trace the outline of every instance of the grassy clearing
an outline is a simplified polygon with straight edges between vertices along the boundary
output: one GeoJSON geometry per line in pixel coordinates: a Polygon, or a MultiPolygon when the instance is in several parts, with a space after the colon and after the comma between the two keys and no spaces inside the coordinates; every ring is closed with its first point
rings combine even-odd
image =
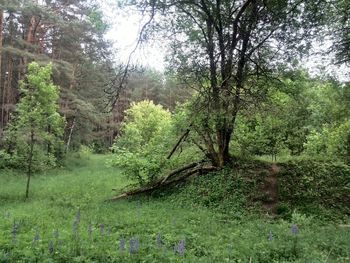
{"type": "MultiPolygon", "coordinates": [[[[145,197],[133,200],[123,200],[113,203],[104,202],[107,198],[112,196],[112,187],[124,187],[126,182],[119,170],[105,166],[106,156],[92,155],[79,159],[72,159],[65,169],[59,169],[34,177],[32,182],[31,197],[27,202],[23,202],[25,182],[24,175],[1,171],[0,182],[0,262],[345,262],[350,262],[350,228],[340,227],[334,222],[321,221],[302,214],[294,213],[290,220],[271,220],[254,213],[245,213],[243,206],[228,205],[235,211],[227,211],[208,208],[201,202],[191,202],[192,195],[188,193],[191,187],[177,198],[174,194],[156,198],[145,197]],[[184,255],[173,251],[182,239],[185,243],[184,255]],[[298,224],[299,232],[296,236],[291,233],[292,223],[298,224]],[[130,253],[130,240],[134,240],[134,253],[130,253]]],[[[236,183],[237,190],[242,186],[236,183]]]]}

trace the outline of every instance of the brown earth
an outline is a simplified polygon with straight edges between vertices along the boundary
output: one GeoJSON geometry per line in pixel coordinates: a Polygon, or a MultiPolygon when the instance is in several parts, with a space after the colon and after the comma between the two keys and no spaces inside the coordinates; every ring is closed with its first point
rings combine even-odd
{"type": "Polygon", "coordinates": [[[268,172],[268,175],[266,179],[263,187],[262,190],[264,194],[264,199],[262,202],[262,206],[264,210],[268,215],[273,217],[275,216],[277,211],[278,197],[278,179],[277,175],[280,170],[280,169],[276,164],[272,164],[268,172]]]}

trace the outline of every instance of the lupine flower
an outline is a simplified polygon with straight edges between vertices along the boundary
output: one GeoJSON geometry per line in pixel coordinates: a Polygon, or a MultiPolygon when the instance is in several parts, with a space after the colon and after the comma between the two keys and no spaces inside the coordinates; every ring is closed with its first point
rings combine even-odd
{"type": "Polygon", "coordinates": [[[125,239],[123,238],[121,238],[119,244],[119,249],[120,251],[124,251],[125,249],[125,239]]]}
{"type": "Polygon", "coordinates": [[[52,254],[54,253],[54,244],[52,240],[50,240],[48,247],[49,249],[49,253],[52,254]]]}
{"type": "Polygon", "coordinates": [[[56,229],[53,234],[53,237],[57,240],[59,237],[59,233],[58,229],[56,229]]]}
{"type": "Polygon", "coordinates": [[[79,207],[75,218],[75,219],[79,224],[81,216],[80,209],[79,207]]]}
{"type": "Polygon", "coordinates": [[[32,245],[35,246],[36,246],[36,245],[39,241],[40,240],[40,236],[37,230],[33,240],[32,245]]]}
{"type": "Polygon", "coordinates": [[[100,234],[103,235],[104,235],[105,224],[104,226],[104,224],[100,224],[100,234]]]}
{"type": "Polygon", "coordinates": [[[268,237],[268,241],[273,241],[273,237],[274,239],[272,231],[270,229],[268,237]]]}
{"type": "Polygon", "coordinates": [[[73,225],[72,229],[73,227],[73,234],[75,234],[75,236],[78,232],[78,230],[79,222],[76,220],[74,220],[73,225]]]}
{"type": "Polygon", "coordinates": [[[136,253],[139,249],[139,240],[137,239],[130,239],[130,246],[129,250],[130,254],[136,253]]]}
{"type": "Polygon", "coordinates": [[[107,236],[110,236],[111,234],[111,228],[109,225],[107,228],[107,236]]]}
{"type": "Polygon", "coordinates": [[[160,248],[163,244],[163,241],[161,236],[159,233],[157,236],[157,244],[160,248]]]}
{"type": "Polygon", "coordinates": [[[299,233],[299,229],[297,225],[296,224],[292,224],[291,229],[291,231],[293,235],[297,235],[299,233]]]}
{"type": "Polygon", "coordinates": [[[53,244],[52,240],[50,240],[49,245],[49,253],[52,255],[55,250],[55,248],[53,244]]]}
{"type": "Polygon", "coordinates": [[[177,245],[175,245],[174,250],[175,254],[178,253],[182,256],[185,254],[185,240],[180,240],[179,244],[177,245]]]}
{"type": "Polygon", "coordinates": [[[88,227],[88,233],[90,240],[92,236],[92,231],[93,231],[91,223],[90,223],[88,227]]]}
{"type": "Polygon", "coordinates": [[[181,240],[179,243],[178,247],[178,251],[180,255],[184,255],[185,251],[185,240],[181,240]]]}
{"type": "Polygon", "coordinates": [[[18,229],[19,226],[15,221],[14,219],[12,230],[12,235],[14,243],[16,240],[18,229]]]}

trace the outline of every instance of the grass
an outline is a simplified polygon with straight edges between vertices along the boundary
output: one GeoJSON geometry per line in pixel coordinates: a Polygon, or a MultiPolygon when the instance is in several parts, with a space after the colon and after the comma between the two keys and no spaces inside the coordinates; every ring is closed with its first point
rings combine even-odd
{"type": "Polygon", "coordinates": [[[112,188],[121,188],[127,184],[120,170],[105,166],[106,155],[92,155],[77,159],[73,157],[65,167],[33,177],[30,199],[24,202],[25,176],[17,173],[0,171],[0,262],[345,262],[350,262],[350,228],[337,226],[334,222],[320,221],[295,212],[290,220],[272,220],[257,214],[249,214],[239,211],[244,215],[239,218],[232,216],[232,211],[220,211],[196,204],[191,204],[191,200],[182,203],[183,196],[178,199],[173,195],[155,198],[144,197],[131,200],[123,200],[112,203],[105,201],[113,195],[112,188]],[[133,253],[129,252],[131,239],[139,241],[139,248],[133,253]],[[185,241],[184,255],[174,251],[178,243],[185,241]],[[299,228],[299,235],[293,235],[290,228],[294,222],[299,228]],[[125,240],[125,250],[121,249],[125,240]]]}

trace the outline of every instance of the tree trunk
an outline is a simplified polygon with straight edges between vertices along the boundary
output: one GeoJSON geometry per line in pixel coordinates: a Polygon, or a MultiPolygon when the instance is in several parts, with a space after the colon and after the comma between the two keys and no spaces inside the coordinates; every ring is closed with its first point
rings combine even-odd
{"type": "Polygon", "coordinates": [[[3,112],[4,108],[4,93],[5,89],[3,85],[2,84],[2,54],[3,36],[3,10],[0,10],[0,88],[2,96],[1,107],[1,113],[0,128],[4,128],[3,112]]]}
{"type": "Polygon", "coordinates": [[[71,125],[69,134],[66,146],[66,153],[68,153],[71,141],[73,131],[75,126],[75,122],[76,118],[74,117],[72,125],[71,125]]]}
{"type": "Polygon", "coordinates": [[[31,132],[30,143],[30,149],[28,159],[28,163],[27,178],[26,193],[25,198],[27,199],[29,196],[29,191],[30,181],[32,173],[33,154],[34,146],[34,131],[32,128],[31,132]]]}
{"type": "Polygon", "coordinates": [[[229,163],[230,159],[229,148],[230,141],[232,133],[232,130],[227,128],[222,128],[217,131],[217,138],[218,150],[214,153],[210,154],[215,157],[212,160],[213,165],[220,168],[224,167],[225,165],[229,163]]]}

